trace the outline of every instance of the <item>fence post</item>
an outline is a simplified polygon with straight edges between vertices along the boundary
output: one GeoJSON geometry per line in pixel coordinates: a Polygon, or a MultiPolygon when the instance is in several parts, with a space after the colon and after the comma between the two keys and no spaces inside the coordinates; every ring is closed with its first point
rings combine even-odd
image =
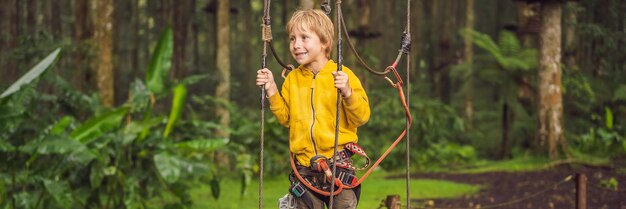
{"type": "Polygon", "coordinates": [[[576,209],[586,209],[586,188],[587,178],[585,174],[579,173],[576,176],[576,209]]]}
{"type": "Polygon", "coordinates": [[[386,198],[385,204],[388,209],[400,209],[400,196],[398,195],[388,195],[386,198]]]}

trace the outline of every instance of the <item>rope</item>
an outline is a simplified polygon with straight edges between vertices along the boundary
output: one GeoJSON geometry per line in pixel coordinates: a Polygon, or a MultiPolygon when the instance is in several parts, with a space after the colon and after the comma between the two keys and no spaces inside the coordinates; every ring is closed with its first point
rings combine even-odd
{"type": "MultiPolygon", "coordinates": [[[[518,199],[514,199],[509,201],[491,205],[484,206],[480,206],[481,209],[500,208],[507,206],[509,206],[520,202],[526,200],[533,198],[539,195],[555,189],[559,186],[570,181],[574,179],[573,175],[569,175],[559,182],[549,187],[546,187],[545,189],[530,195],[528,195],[518,199]]],[[[427,207],[423,207],[419,206],[415,208],[418,209],[476,209],[476,207],[472,208],[461,207],[447,208],[427,207]]]]}
{"type": "MultiPolygon", "coordinates": [[[[286,64],[281,60],[276,51],[273,45],[273,42],[270,40],[268,44],[269,44],[272,54],[275,59],[283,68],[284,69],[288,69],[290,71],[296,68],[291,64],[286,64]]],[[[283,78],[285,77],[284,75],[283,78]]]]}
{"type": "MultiPolygon", "coordinates": [[[[397,138],[377,160],[363,175],[357,182],[350,186],[344,185],[340,182],[334,181],[335,177],[334,175],[330,175],[331,182],[335,182],[335,183],[339,190],[346,189],[352,189],[360,185],[371,173],[390,153],[397,145],[407,134],[412,122],[412,118],[407,101],[407,97],[405,97],[402,86],[403,82],[399,74],[396,69],[396,67],[403,53],[408,55],[408,45],[410,45],[410,39],[406,39],[409,37],[405,31],[403,38],[403,45],[394,63],[386,68],[384,72],[392,72],[396,78],[396,82],[394,82],[383,74],[393,87],[398,91],[399,97],[406,113],[407,123],[408,123],[405,129],[397,138]]],[[[330,192],[322,191],[306,183],[302,183],[309,189],[317,193],[325,196],[329,196],[329,205],[332,205],[333,196],[339,193],[333,190],[336,188],[332,185],[330,192]]],[[[338,62],[338,71],[340,71],[342,59],[341,54],[341,45],[342,41],[341,36],[341,24],[337,26],[338,28],[338,48],[337,52],[338,62]]],[[[342,22],[341,1],[337,1],[336,22],[338,24],[342,22]]],[[[296,176],[301,182],[305,182],[297,170],[292,156],[290,156],[292,167],[296,176]]],[[[338,140],[337,135],[338,127],[336,127],[336,134],[334,150],[334,154],[336,155],[338,140]]],[[[337,108],[337,114],[339,114],[339,105],[337,108]]],[[[340,98],[336,99],[339,103],[340,98]]],[[[333,165],[334,171],[336,165],[333,165]]],[[[338,90],[338,97],[340,96],[338,90]]],[[[339,124],[337,119],[337,124],[339,124]]]]}
{"type": "MultiPolygon", "coordinates": [[[[342,16],[341,18],[341,24],[344,32],[344,36],[345,36],[349,47],[359,62],[359,64],[371,73],[376,75],[383,76],[390,72],[390,69],[388,68],[381,72],[374,70],[368,65],[365,62],[358,52],[356,50],[347,31],[348,31],[344,20],[342,16]]],[[[400,59],[401,55],[401,53],[399,53],[396,59],[396,60],[395,64],[400,59]]]]}
{"type": "MultiPolygon", "coordinates": [[[[340,115],[341,95],[341,91],[337,88],[336,111],[336,116],[335,135],[333,153],[333,160],[337,156],[338,142],[339,133],[340,115]]],[[[342,71],[342,46],[341,29],[340,25],[337,25],[337,72],[342,71]]],[[[335,22],[339,23],[341,19],[341,0],[336,0],[336,9],[335,22]]],[[[335,159],[332,162],[332,175],[331,182],[335,182],[335,177],[337,164],[335,159]]],[[[334,195],[330,195],[329,202],[329,209],[333,209],[333,205],[334,195]]],[[[334,191],[334,186],[331,186],[330,193],[332,194],[334,191]]]]}
{"type": "Polygon", "coordinates": [[[262,40],[267,43],[267,42],[271,42],[272,38],[272,34],[271,27],[270,25],[262,24],[262,40]]]}
{"type": "MultiPolygon", "coordinates": [[[[350,186],[343,185],[343,183],[332,174],[330,178],[338,188],[335,192],[335,186],[331,186],[331,192],[322,191],[306,183],[303,185],[315,192],[326,196],[330,196],[329,203],[331,209],[333,204],[333,196],[338,194],[345,188],[352,189],[360,185],[391,151],[402,139],[406,134],[408,139],[408,131],[412,123],[412,119],[407,102],[409,96],[404,96],[402,85],[402,80],[395,68],[400,60],[403,53],[408,54],[410,43],[410,36],[407,31],[409,22],[407,20],[407,28],[404,33],[402,43],[402,47],[393,64],[389,66],[382,72],[373,71],[370,67],[365,64],[351,43],[346,28],[341,9],[341,0],[337,0],[336,5],[337,9],[336,14],[335,21],[337,25],[337,62],[338,64],[337,71],[341,71],[342,65],[342,40],[341,36],[343,28],[350,47],[353,52],[357,57],[362,65],[372,73],[383,76],[390,82],[391,86],[397,89],[406,113],[407,125],[405,129],[383,154],[355,184],[350,186]],[[392,71],[397,79],[395,83],[385,75],[392,71]]],[[[278,57],[272,43],[269,11],[270,5],[270,0],[264,0],[264,23],[262,26],[262,38],[264,42],[262,60],[262,68],[266,68],[267,45],[269,45],[274,57],[284,68],[282,73],[283,77],[286,69],[294,69],[293,65],[285,65],[278,57]]],[[[264,136],[264,122],[266,91],[264,87],[262,87],[261,96],[261,140],[260,163],[259,188],[259,208],[262,209],[262,202],[263,170],[264,136]]],[[[338,136],[340,114],[341,94],[339,89],[337,91],[337,109],[335,133],[334,152],[334,156],[337,156],[338,136]]],[[[291,154],[290,159],[292,167],[297,178],[302,182],[306,182],[296,169],[294,160],[291,154]]],[[[330,16],[330,9],[329,0],[325,0],[322,4],[322,9],[330,16]]],[[[407,177],[410,178],[409,168],[410,162],[408,161],[410,158],[408,152],[409,144],[407,139],[407,177]]],[[[407,80],[409,77],[410,61],[407,59],[407,80]]],[[[336,173],[336,165],[333,160],[332,173],[336,173]]],[[[407,179],[407,197],[409,194],[409,180],[407,179]]],[[[410,9],[407,7],[407,17],[410,17],[410,9]]]]}
{"type": "MultiPolygon", "coordinates": [[[[260,144],[259,177],[259,209],[263,209],[263,184],[264,162],[264,145],[265,107],[265,101],[266,95],[265,84],[261,88],[261,100],[260,98],[261,106],[260,144]]],[[[266,68],[267,48],[268,43],[271,43],[271,39],[270,12],[270,0],[264,0],[264,12],[262,30],[262,37],[264,42],[263,47],[262,57],[261,68],[266,68]]]]}
{"type": "Polygon", "coordinates": [[[276,51],[272,41],[272,32],[270,23],[269,10],[270,5],[269,0],[267,1],[269,2],[264,2],[264,14],[264,23],[261,25],[262,29],[262,40],[269,45],[273,56],[276,60],[284,69],[288,69],[290,71],[296,68],[294,66],[290,64],[286,64],[281,60],[276,51]]]}
{"type": "Polygon", "coordinates": [[[331,10],[330,4],[330,0],[324,0],[322,4],[321,3],[321,8],[325,13],[328,16],[330,16],[331,10]]]}
{"type": "MultiPolygon", "coordinates": [[[[406,202],[407,208],[410,208],[410,203],[411,199],[410,192],[410,131],[409,133],[410,128],[410,124],[408,120],[406,120],[406,127],[407,133],[406,138],[405,144],[406,142],[406,186],[405,184],[406,192],[406,202]]],[[[410,107],[410,48],[410,38],[408,40],[408,46],[405,50],[405,38],[403,38],[402,47],[402,51],[407,55],[406,64],[406,70],[407,90],[406,100],[409,107],[410,107]]],[[[410,0],[407,0],[407,8],[406,15],[407,13],[406,27],[404,33],[406,36],[410,37],[410,7],[411,8],[410,4],[410,0]]]]}

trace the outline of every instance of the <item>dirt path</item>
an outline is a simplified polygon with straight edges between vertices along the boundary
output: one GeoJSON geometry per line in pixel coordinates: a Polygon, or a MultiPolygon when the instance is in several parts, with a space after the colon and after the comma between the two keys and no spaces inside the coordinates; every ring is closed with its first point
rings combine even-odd
{"type": "MultiPolygon", "coordinates": [[[[542,171],[509,173],[505,172],[496,172],[476,174],[450,174],[442,173],[420,174],[412,175],[414,179],[424,178],[446,180],[471,184],[477,184],[486,186],[481,191],[473,195],[455,199],[438,199],[432,200],[432,208],[478,208],[537,209],[548,209],[552,208],[563,209],[575,209],[576,195],[575,178],[565,182],[566,177],[579,173],[585,174],[588,178],[587,189],[587,209],[626,209],[626,174],[618,172],[614,168],[564,165],[551,169],[542,171]],[[612,178],[617,182],[618,190],[614,191],[602,186],[602,182],[606,182],[612,178]],[[520,199],[525,198],[514,203],[502,205],[500,204],[520,199]],[[530,195],[533,197],[524,199],[530,195]],[[560,182],[564,182],[555,187],[560,182]]],[[[431,200],[416,199],[414,204],[423,206],[431,200]]]]}

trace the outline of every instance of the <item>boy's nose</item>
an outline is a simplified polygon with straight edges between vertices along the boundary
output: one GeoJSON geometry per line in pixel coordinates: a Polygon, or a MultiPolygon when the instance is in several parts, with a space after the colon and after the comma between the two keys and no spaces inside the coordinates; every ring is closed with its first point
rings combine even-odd
{"type": "Polygon", "coordinates": [[[298,39],[296,39],[294,43],[294,47],[297,48],[301,48],[302,44],[302,41],[298,39]]]}

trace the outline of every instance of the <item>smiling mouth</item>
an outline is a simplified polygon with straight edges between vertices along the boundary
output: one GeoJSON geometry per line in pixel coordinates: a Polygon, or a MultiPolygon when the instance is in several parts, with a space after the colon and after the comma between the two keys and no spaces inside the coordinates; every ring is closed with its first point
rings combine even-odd
{"type": "Polygon", "coordinates": [[[300,57],[309,54],[306,52],[302,52],[298,53],[294,53],[296,57],[300,57]]]}

